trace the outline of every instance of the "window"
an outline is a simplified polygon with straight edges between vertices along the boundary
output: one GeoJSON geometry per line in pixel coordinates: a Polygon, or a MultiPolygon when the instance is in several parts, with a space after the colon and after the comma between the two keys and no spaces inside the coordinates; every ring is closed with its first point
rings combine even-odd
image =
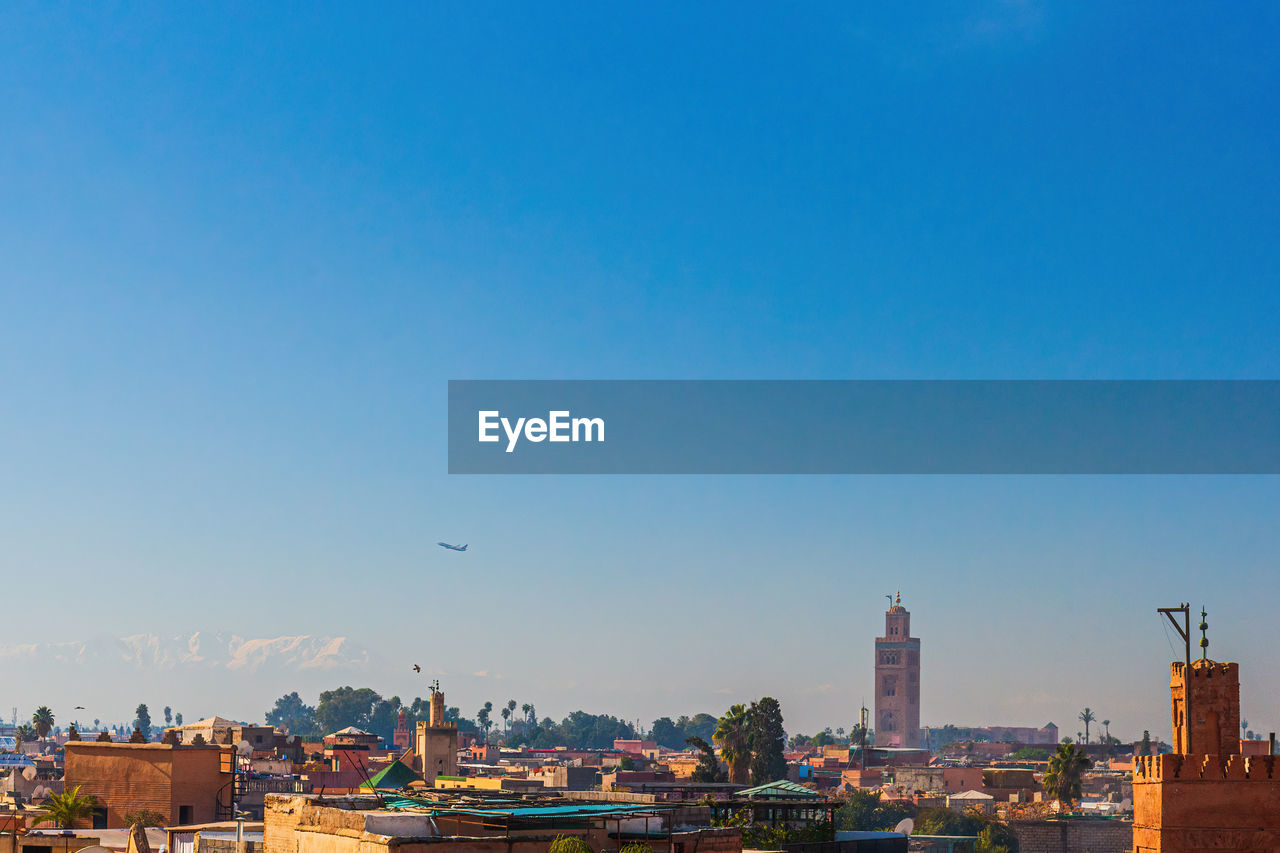
{"type": "Polygon", "coordinates": [[[93,808],[92,813],[92,829],[107,829],[107,810],[105,806],[98,806],[93,808]]]}
{"type": "Polygon", "coordinates": [[[180,805],[179,810],[178,823],[181,825],[188,825],[194,823],[193,812],[193,806],[189,805],[180,805]]]}

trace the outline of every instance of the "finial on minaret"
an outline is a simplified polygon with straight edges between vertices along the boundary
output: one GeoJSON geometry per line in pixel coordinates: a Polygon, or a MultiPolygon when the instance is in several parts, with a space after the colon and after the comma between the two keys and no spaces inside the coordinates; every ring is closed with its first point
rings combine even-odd
{"type": "Polygon", "coordinates": [[[1202,650],[1202,660],[1207,659],[1207,648],[1209,644],[1207,637],[1207,613],[1203,606],[1201,615],[1202,619],[1199,628],[1203,634],[1199,644],[1202,650]]]}
{"type": "Polygon", "coordinates": [[[895,598],[895,604],[899,605],[901,604],[900,589],[898,589],[895,598]]]}
{"type": "Polygon", "coordinates": [[[437,678],[429,686],[430,692],[433,694],[440,692],[439,682],[437,678]]]}

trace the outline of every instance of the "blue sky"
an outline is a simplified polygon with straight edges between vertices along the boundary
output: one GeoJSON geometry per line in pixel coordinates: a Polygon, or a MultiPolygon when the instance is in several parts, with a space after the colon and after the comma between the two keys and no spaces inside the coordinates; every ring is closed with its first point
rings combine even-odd
{"type": "MultiPolygon", "coordinates": [[[[578,707],[636,718],[710,710],[769,692],[781,699],[789,730],[848,724],[871,689],[871,649],[886,594],[900,585],[925,648],[925,723],[1060,724],[1089,704],[1124,738],[1166,729],[1167,644],[1153,608],[1187,598],[1210,607],[1215,652],[1242,663],[1246,714],[1260,729],[1280,699],[1280,679],[1268,670],[1280,489],[1274,478],[449,478],[445,473],[444,401],[449,378],[1278,378],[1277,7],[939,2],[907,16],[887,7],[462,4],[380,8],[115,4],[7,7],[0,15],[0,554],[10,591],[33,606],[9,611],[0,642],[194,630],[351,635],[381,656],[367,682],[384,693],[419,694],[408,663],[432,667],[464,710],[512,695],[556,716],[578,707]],[[466,556],[441,551],[438,539],[473,543],[466,556]],[[209,591],[240,599],[214,607],[209,591]]],[[[191,700],[133,696],[87,672],[65,672],[0,704],[76,703],[64,679],[82,680],[106,715],[124,718],[139,700],[247,717],[293,686],[247,677],[233,697],[172,680],[191,700]]]]}

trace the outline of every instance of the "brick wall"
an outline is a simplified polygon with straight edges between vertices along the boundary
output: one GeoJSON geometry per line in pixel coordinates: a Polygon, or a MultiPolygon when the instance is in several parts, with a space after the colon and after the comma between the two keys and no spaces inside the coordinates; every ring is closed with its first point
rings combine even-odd
{"type": "MultiPolygon", "coordinates": [[[[190,822],[211,822],[215,820],[220,792],[223,804],[229,803],[229,790],[223,790],[232,775],[220,772],[221,749],[212,747],[173,746],[162,744],[120,744],[89,742],[73,742],[66,745],[65,762],[66,791],[79,787],[82,795],[93,794],[107,810],[107,828],[124,828],[124,814],[144,808],[164,814],[172,825],[178,823],[182,816],[179,806],[191,806],[190,822]]],[[[89,828],[93,823],[87,819],[76,828],[89,828]]]]}
{"type": "Polygon", "coordinates": [[[1029,853],[1127,853],[1131,850],[1133,841],[1133,825],[1125,820],[1064,819],[1037,821],[1016,821],[1009,824],[1018,837],[1020,849],[1029,853]]]}

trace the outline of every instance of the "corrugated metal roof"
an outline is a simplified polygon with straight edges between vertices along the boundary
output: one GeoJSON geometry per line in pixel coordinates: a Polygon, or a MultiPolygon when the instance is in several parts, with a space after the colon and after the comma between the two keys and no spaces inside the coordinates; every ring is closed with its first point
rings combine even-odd
{"type": "Polygon", "coordinates": [[[778,780],[738,792],[735,796],[742,798],[757,798],[761,799],[776,798],[801,798],[823,799],[822,795],[813,790],[787,780],[778,780]]]}

